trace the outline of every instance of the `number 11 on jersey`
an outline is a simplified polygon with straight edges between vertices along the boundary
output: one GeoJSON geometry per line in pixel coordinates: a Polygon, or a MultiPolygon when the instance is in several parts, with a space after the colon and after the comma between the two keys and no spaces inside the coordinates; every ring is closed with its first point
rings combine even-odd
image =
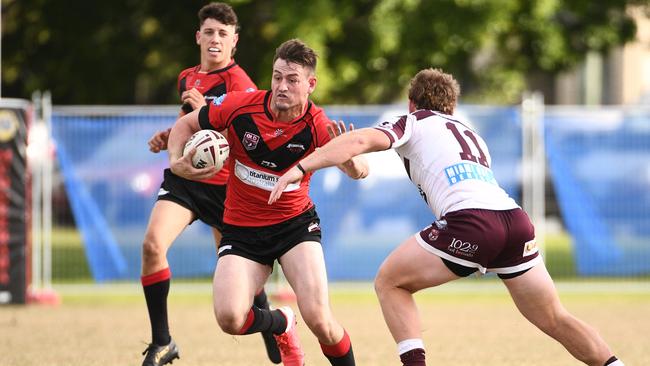
{"type": "Polygon", "coordinates": [[[451,122],[447,122],[446,126],[452,133],[458,142],[462,150],[459,154],[462,160],[468,160],[473,162],[478,163],[490,169],[487,159],[486,155],[480,147],[477,140],[476,135],[469,130],[465,130],[464,133],[471,141],[479,152],[479,158],[473,155],[469,145],[465,138],[463,137],[455,124],[451,122]]]}

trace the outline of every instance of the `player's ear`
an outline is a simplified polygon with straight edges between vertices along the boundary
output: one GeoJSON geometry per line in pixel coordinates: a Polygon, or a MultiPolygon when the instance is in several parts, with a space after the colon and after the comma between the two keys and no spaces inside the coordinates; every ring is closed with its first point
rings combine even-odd
{"type": "Polygon", "coordinates": [[[315,75],[310,75],[308,80],[309,86],[308,93],[311,94],[315,89],[317,82],[317,77],[316,79],[315,75]]]}
{"type": "Polygon", "coordinates": [[[409,113],[412,113],[416,111],[417,109],[417,108],[414,102],[413,101],[409,99],[409,113]]]}
{"type": "Polygon", "coordinates": [[[197,30],[195,34],[196,42],[197,45],[200,45],[200,38],[201,34],[200,30],[197,30]]]}

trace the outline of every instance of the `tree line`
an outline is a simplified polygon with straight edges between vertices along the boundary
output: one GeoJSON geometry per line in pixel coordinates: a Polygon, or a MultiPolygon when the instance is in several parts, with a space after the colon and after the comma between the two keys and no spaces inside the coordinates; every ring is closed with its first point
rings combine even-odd
{"type": "MultiPolygon", "coordinates": [[[[413,74],[424,67],[437,67],[454,74],[461,84],[465,101],[481,103],[516,103],[523,92],[553,81],[553,76],[576,65],[591,51],[604,53],[635,38],[636,26],[628,11],[631,6],[650,7],[647,0],[349,0],[272,1],[239,0],[230,2],[239,16],[241,31],[235,58],[261,88],[269,88],[272,58],[276,47],[285,40],[298,37],[319,52],[318,87],[313,99],[322,104],[369,104],[390,103],[404,97],[406,85],[413,74]]],[[[54,104],[177,104],[176,77],[181,70],[199,63],[199,51],[193,35],[198,28],[197,11],[208,2],[190,0],[167,2],[144,0],[89,1],[85,0],[2,0],[2,97],[29,98],[34,90],[51,90],[54,104]]]]}

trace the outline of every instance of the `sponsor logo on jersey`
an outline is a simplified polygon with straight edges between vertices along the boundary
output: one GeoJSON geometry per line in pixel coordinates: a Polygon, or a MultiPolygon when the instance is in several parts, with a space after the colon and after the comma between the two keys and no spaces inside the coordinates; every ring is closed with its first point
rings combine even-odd
{"type": "Polygon", "coordinates": [[[469,242],[464,242],[460,239],[452,238],[451,242],[447,249],[451,252],[457,255],[468,257],[473,257],[478,249],[478,244],[473,244],[469,242]]]}
{"type": "Polygon", "coordinates": [[[295,143],[289,143],[288,145],[287,143],[287,148],[290,152],[295,153],[299,153],[305,150],[305,148],[303,144],[295,143]]]}
{"type": "Polygon", "coordinates": [[[450,186],[466,180],[478,180],[497,185],[493,172],[488,168],[478,164],[470,162],[463,162],[447,167],[444,171],[450,186]]]}
{"type": "Polygon", "coordinates": [[[257,146],[260,140],[260,136],[257,135],[250,132],[246,132],[242,140],[242,143],[245,149],[249,151],[254,150],[257,146]]]}
{"type": "Polygon", "coordinates": [[[283,133],[284,132],[283,129],[279,128],[272,133],[265,133],[265,136],[274,138],[275,137],[281,136],[283,133]]]}
{"type": "Polygon", "coordinates": [[[245,92],[250,93],[255,91],[257,89],[250,87],[246,89],[245,92]]]}
{"type": "MultiPolygon", "coordinates": [[[[279,178],[279,175],[272,174],[255,169],[244,164],[237,160],[235,160],[235,176],[244,183],[267,191],[272,191],[279,178]]],[[[285,188],[284,192],[294,191],[300,187],[299,184],[292,183],[285,188]]]]}
{"type": "Polygon", "coordinates": [[[264,160],[261,163],[261,165],[267,167],[272,168],[276,168],[277,166],[278,165],[273,162],[264,160]]]}
{"type": "Polygon", "coordinates": [[[212,102],[215,106],[218,106],[222,104],[225,99],[227,95],[228,94],[222,94],[222,95],[213,99],[212,102]]]}
{"type": "Polygon", "coordinates": [[[309,233],[310,232],[321,231],[321,229],[318,222],[311,222],[308,227],[307,229],[309,233]]]}
{"type": "Polygon", "coordinates": [[[170,192],[162,188],[160,188],[158,192],[158,196],[162,196],[167,194],[170,192]]]}
{"type": "Polygon", "coordinates": [[[436,229],[432,227],[431,227],[428,237],[429,241],[435,241],[438,239],[440,231],[436,229]]]}
{"type": "Polygon", "coordinates": [[[528,256],[533,255],[533,254],[538,252],[538,247],[536,242],[536,238],[531,240],[525,243],[524,247],[523,256],[528,256]]]}

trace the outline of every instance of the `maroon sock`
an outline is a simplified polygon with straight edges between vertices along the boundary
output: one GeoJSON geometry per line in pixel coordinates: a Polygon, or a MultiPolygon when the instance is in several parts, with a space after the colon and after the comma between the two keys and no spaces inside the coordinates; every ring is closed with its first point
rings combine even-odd
{"type": "Polygon", "coordinates": [[[168,326],[167,299],[170,286],[171,272],[168,267],[152,274],[140,277],[143,288],[148,310],[151,328],[152,338],[152,343],[162,346],[170,343],[171,339],[168,326]]]}
{"type": "Polygon", "coordinates": [[[425,353],[424,349],[420,348],[416,348],[406,352],[400,355],[400,359],[403,365],[404,366],[426,366],[425,357],[425,353]]]}
{"type": "Polygon", "coordinates": [[[332,366],[355,366],[355,361],[352,348],[351,343],[349,336],[344,329],[344,334],[342,339],[337,343],[333,345],[328,345],[320,344],[323,354],[327,357],[330,362],[332,366]]]}

